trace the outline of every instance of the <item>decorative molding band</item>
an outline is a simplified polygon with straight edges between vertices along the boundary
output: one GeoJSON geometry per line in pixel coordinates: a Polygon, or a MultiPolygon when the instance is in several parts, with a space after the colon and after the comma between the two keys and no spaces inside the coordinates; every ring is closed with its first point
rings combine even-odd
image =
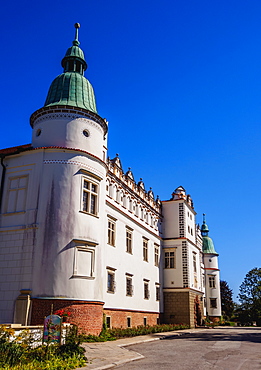
{"type": "Polygon", "coordinates": [[[103,174],[99,171],[88,165],[84,164],[83,163],[78,161],[64,160],[44,160],[43,163],[46,164],[64,164],[80,166],[81,169],[85,169],[91,172],[92,172],[98,176],[102,178],[103,178],[103,174]]]}
{"type": "Polygon", "coordinates": [[[184,208],[184,203],[182,202],[183,203],[179,203],[179,234],[180,238],[185,237],[185,225],[184,208]]]}
{"type": "Polygon", "coordinates": [[[78,118],[83,117],[88,118],[97,123],[101,126],[104,132],[104,135],[106,135],[108,130],[108,122],[97,114],[86,109],[72,106],[62,105],[55,105],[51,106],[45,106],[39,109],[32,114],[30,118],[30,123],[33,128],[35,123],[39,118],[47,115],[52,116],[56,119],[58,117],[67,117],[78,118]]]}
{"type": "Polygon", "coordinates": [[[188,252],[187,243],[186,241],[182,241],[182,259],[183,277],[183,287],[185,288],[189,287],[189,274],[188,276],[189,267],[188,252]]]}
{"type": "Polygon", "coordinates": [[[61,118],[65,118],[69,120],[74,120],[80,122],[86,122],[91,125],[98,129],[99,129],[100,132],[103,133],[103,130],[100,124],[96,120],[90,119],[78,114],[66,113],[58,113],[54,114],[47,114],[43,116],[38,117],[34,122],[34,126],[44,121],[49,120],[58,120],[61,118]]]}
{"type": "Polygon", "coordinates": [[[150,311],[130,309],[118,308],[114,308],[104,307],[104,311],[109,310],[107,311],[112,311],[129,312],[144,313],[149,314],[160,314],[160,312],[158,311],[150,311]]]}
{"type": "Polygon", "coordinates": [[[124,212],[119,208],[117,207],[106,199],[106,204],[111,208],[116,210],[126,217],[127,218],[133,222],[137,225],[141,227],[148,232],[156,237],[160,241],[162,240],[160,236],[153,231],[151,230],[147,227],[143,225],[132,217],[124,212]]]}

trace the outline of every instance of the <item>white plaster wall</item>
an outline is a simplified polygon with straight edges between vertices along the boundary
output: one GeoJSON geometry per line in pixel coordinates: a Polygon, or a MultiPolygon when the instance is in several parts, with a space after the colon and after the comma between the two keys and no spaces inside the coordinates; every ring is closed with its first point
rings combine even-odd
{"type": "Polygon", "coordinates": [[[34,224],[36,221],[36,216],[38,193],[38,188],[39,178],[42,167],[42,153],[37,151],[28,151],[19,155],[11,156],[7,156],[4,160],[6,168],[4,190],[3,197],[1,221],[1,227],[8,227],[20,225],[26,226],[34,224]],[[7,213],[7,196],[9,179],[18,176],[24,176],[28,176],[28,183],[26,195],[25,212],[21,212],[7,213]]]}
{"type": "Polygon", "coordinates": [[[204,291],[204,287],[202,286],[201,271],[201,262],[202,258],[201,255],[201,251],[196,247],[190,243],[188,243],[188,247],[189,267],[189,271],[190,279],[189,277],[190,284],[190,288],[192,288],[198,290],[202,292],[204,291]],[[193,260],[193,256],[196,256],[196,274],[194,271],[193,260]],[[197,283],[197,288],[194,283],[194,278],[196,275],[197,283]]]}
{"type": "Polygon", "coordinates": [[[67,114],[65,113],[63,118],[59,118],[59,116],[47,115],[35,121],[32,136],[32,143],[33,147],[42,147],[55,146],[80,149],[91,153],[103,160],[103,145],[107,146],[106,140],[103,140],[104,132],[101,126],[93,120],[78,116],[75,114],[67,114]],[[86,129],[90,136],[86,137],[83,133],[86,129]],[[41,130],[41,134],[37,136],[38,130],[41,130]]]}
{"type": "Polygon", "coordinates": [[[191,210],[191,208],[187,206],[187,205],[184,201],[184,207],[185,207],[184,211],[185,225],[185,237],[186,237],[191,241],[194,243],[196,242],[196,238],[195,219],[195,212],[191,210]]]}
{"type": "Polygon", "coordinates": [[[0,283],[1,289],[0,312],[0,323],[10,323],[13,321],[14,303],[19,294],[21,289],[31,289],[32,273],[32,263],[33,247],[35,231],[34,229],[25,229],[19,228],[15,229],[11,228],[7,229],[1,227],[0,232],[0,283]]]}
{"type": "Polygon", "coordinates": [[[164,238],[170,238],[179,237],[179,202],[175,201],[164,201],[163,203],[162,201],[162,206],[163,222],[162,229],[164,236],[164,238]]]}
{"type": "Polygon", "coordinates": [[[34,257],[33,284],[33,296],[62,297],[89,300],[102,300],[102,286],[100,282],[103,273],[102,268],[102,250],[104,243],[104,233],[100,230],[104,230],[105,210],[105,179],[106,173],[105,166],[87,155],[71,151],[49,149],[44,152],[42,174],[39,186],[39,208],[37,222],[39,226],[36,243],[36,253],[34,257]],[[73,273],[75,257],[75,239],[81,240],[80,244],[85,246],[89,242],[95,242],[95,258],[94,279],[82,278],[75,278],[73,273]],[[102,178],[99,184],[99,211],[97,217],[81,212],[82,182],[87,173],[96,175],[102,178]]]}
{"type": "Polygon", "coordinates": [[[220,275],[219,270],[215,270],[207,269],[209,270],[205,270],[206,286],[206,313],[210,316],[221,316],[221,307],[220,286],[220,275]],[[208,279],[209,275],[215,275],[216,281],[216,287],[214,288],[210,288],[208,279]],[[210,305],[210,298],[216,298],[217,300],[217,308],[211,308],[210,305]]]}
{"type": "Polygon", "coordinates": [[[180,240],[165,240],[163,243],[163,264],[164,284],[164,288],[183,288],[183,281],[182,260],[182,245],[180,240]],[[175,268],[173,269],[165,269],[164,266],[164,252],[169,250],[168,249],[170,248],[174,248],[175,254],[175,268]]]}
{"type": "Polygon", "coordinates": [[[218,255],[211,254],[209,253],[205,253],[204,256],[204,264],[205,268],[214,269],[218,269],[218,255]]]}
{"type": "Polygon", "coordinates": [[[39,165],[42,156],[41,153],[36,153],[31,151],[13,156],[7,156],[4,160],[6,169],[3,198],[2,210],[0,221],[0,283],[1,289],[0,312],[0,323],[12,322],[13,318],[14,302],[19,295],[21,289],[31,289],[32,285],[32,261],[34,253],[34,245],[37,228],[36,221],[38,192],[37,194],[37,186],[41,169],[39,165]],[[23,212],[7,212],[7,194],[10,178],[28,175],[28,183],[25,201],[25,206],[23,212]]]}
{"type": "Polygon", "coordinates": [[[142,227],[136,220],[136,215],[128,216],[107,204],[106,209],[106,213],[116,219],[116,243],[115,247],[107,244],[107,239],[104,248],[105,253],[104,266],[104,270],[106,273],[106,278],[103,282],[104,286],[105,308],[118,308],[159,312],[160,308],[160,303],[156,299],[156,283],[160,283],[162,288],[162,283],[159,268],[154,263],[154,243],[160,245],[160,241],[158,236],[151,232],[149,228],[142,227]],[[107,293],[107,273],[106,266],[115,269],[115,273],[116,289],[115,293],[107,293]],[[133,228],[132,236],[133,246],[132,254],[126,253],[126,226],[133,228]],[[132,296],[126,296],[126,273],[132,274],[132,283],[134,291],[132,296]],[[143,261],[143,237],[148,238],[148,262],[143,261]],[[150,299],[144,299],[144,279],[149,280],[150,299]]]}

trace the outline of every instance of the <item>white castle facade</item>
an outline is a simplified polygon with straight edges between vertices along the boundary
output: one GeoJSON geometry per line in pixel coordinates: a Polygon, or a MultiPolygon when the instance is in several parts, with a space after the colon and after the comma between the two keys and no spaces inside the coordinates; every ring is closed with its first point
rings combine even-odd
{"type": "Polygon", "coordinates": [[[186,323],[191,326],[200,325],[207,314],[214,320],[221,316],[218,257],[204,220],[201,230],[196,224],[193,201],[181,185],[175,190],[170,200],[162,201],[155,199],[152,190],[146,191],[142,180],[136,184],[131,169],[124,173],[119,157],[107,158],[108,122],[98,115],[92,86],[83,74],[87,67],[78,39],[78,24],[76,24],[76,37],[62,61],[64,71],[52,83],[44,106],[32,114],[30,121],[32,129],[32,143],[0,150],[1,165],[0,170],[1,185],[0,196],[0,257],[0,323],[41,324],[44,317],[53,311],[63,308],[71,313],[71,321],[80,326],[83,331],[98,334],[102,327],[104,315],[108,326],[115,327],[127,327],[160,323],[186,323]]]}

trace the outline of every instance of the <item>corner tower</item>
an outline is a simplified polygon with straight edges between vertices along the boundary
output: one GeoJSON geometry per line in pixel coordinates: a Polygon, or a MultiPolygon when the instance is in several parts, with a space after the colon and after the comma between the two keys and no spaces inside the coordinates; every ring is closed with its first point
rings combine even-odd
{"type": "Polygon", "coordinates": [[[44,316],[49,315],[52,304],[53,311],[63,308],[72,312],[72,322],[80,326],[83,330],[99,334],[102,327],[103,288],[99,279],[102,278],[104,253],[102,247],[105,243],[105,234],[100,231],[105,229],[105,187],[107,167],[106,158],[107,122],[97,114],[93,89],[90,83],[83,75],[87,67],[83,51],[79,48],[78,33],[79,26],[77,22],[74,43],[67,51],[61,62],[64,70],[51,84],[44,106],[31,115],[31,125],[33,129],[32,142],[39,172],[34,177],[36,182],[34,188],[37,193],[37,214],[32,286],[32,317],[31,324],[41,324],[44,316]]]}
{"type": "Polygon", "coordinates": [[[212,239],[208,236],[209,230],[205,218],[205,214],[203,214],[203,223],[201,227],[201,232],[203,244],[202,250],[204,263],[205,275],[206,312],[206,315],[213,321],[219,321],[221,314],[221,308],[220,285],[220,275],[218,265],[218,254],[215,250],[214,244],[212,239]]]}
{"type": "Polygon", "coordinates": [[[87,64],[82,49],[79,47],[78,32],[80,26],[78,22],[75,25],[75,38],[71,47],[70,46],[61,62],[63,69],[63,73],[57,76],[53,81],[49,89],[47,97],[44,106],[32,114],[30,119],[30,123],[33,129],[32,138],[32,145],[34,148],[55,146],[53,147],[75,148],[90,152],[101,159],[105,160],[106,156],[107,134],[107,124],[106,120],[100,117],[97,112],[94,92],[91,83],[84,76],[84,72],[87,68],[87,64]]]}

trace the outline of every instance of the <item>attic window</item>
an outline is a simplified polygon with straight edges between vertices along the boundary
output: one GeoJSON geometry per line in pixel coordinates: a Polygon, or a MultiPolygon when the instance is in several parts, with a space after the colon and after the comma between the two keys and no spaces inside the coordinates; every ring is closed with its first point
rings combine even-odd
{"type": "Polygon", "coordinates": [[[89,134],[88,130],[84,129],[86,130],[83,130],[83,134],[85,137],[89,137],[90,134],[89,134]]]}

